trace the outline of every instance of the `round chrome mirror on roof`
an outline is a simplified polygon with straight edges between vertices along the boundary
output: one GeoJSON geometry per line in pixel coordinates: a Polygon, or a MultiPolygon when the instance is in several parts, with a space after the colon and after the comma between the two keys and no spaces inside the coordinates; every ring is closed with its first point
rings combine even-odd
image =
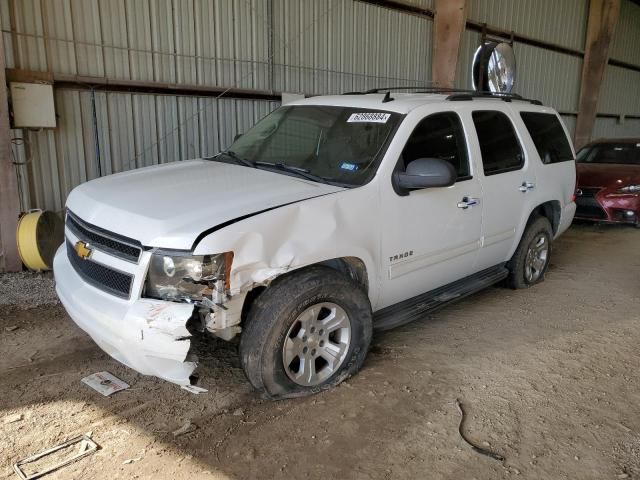
{"type": "Polygon", "coordinates": [[[502,42],[487,41],[477,49],[474,55],[472,67],[472,83],[474,90],[497,93],[510,93],[514,86],[516,74],[516,62],[514,52],[510,44],[502,42]]]}

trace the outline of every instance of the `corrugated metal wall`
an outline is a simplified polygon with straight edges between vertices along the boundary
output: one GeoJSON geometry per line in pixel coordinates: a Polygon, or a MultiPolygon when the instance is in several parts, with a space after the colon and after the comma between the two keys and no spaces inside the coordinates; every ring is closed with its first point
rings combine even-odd
{"type": "MultiPolygon", "coordinates": [[[[333,93],[393,84],[423,85],[430,77],[432,23],[429,19],[349,0],[46,0],[0,0],[0,20],[3,27],[8,67],[125,80],[165,82],[190,85],[301,92],[309,94],[333,93]]],[[[277,106],[277,102],[83,91],[57,90],[55,94],[58,128],[48,131],[14,131],[14,154],[19,161],[23,208],[62,209],[68,192],[79,183],[103,175],[147,165],[213,154],[229,144],[237,132],[243,131],[277,106]]],[[[433,6],[431,0],[409,0],[410,4],[425,8],[433,6]]]]}
{"type": "Polygon", "coordinates": [[[259,100],[244,100],[224,98],[97,92],[57,89],[55,95],[58,124],[57,129],[43,131],[13,130],[15,150],[17,156],[25,209],[37,207],[58,210],[63,208],[66,197],[72,188],[81,183],[99,176],[160,163],[212,155],[229,145],[237,132],[245,131],[261,118],[278,106],[278,102],[259,100]]]}
{"type": "MultiPolygon", "coordinates": [[[[0,15],[8,67],[111,79],[324,94],[389,85],[420,85],[431,81],[431,51],[432,19],[353,0],[0,0],[0,15]]],[[[230,143],[234,135],[277,106],[277,102],[207,97],[99,92],[57,89],[55,95],[59,126],[53,131],[13,131],[15,156],[21,180],[23,208],[61,209],[69,189],[90,178],[135,167],[212,154],[230,143]]],[[[468,0],[469,19],[577,50],[583,51],[589,0],[468,0]]],[[[582,62],[578,57],[518,43],[514,44],[518,65],[517,91],[523,95],[536,98],[568,114],[577,111],[582,62]]],[[[640,73],[608,66],[599,111],[624,115],[640,114],[640,73]]],[[[624,0],[621,19],[612,44],[612,57],[640,65],[640,7],[624,0]]],[[[468,88],[471,59],[481,39],[478,33],[468,30],[464,32],[456,84],[468,88]]],[[[598,119],[594,135],[640,135],[637,120],[598,119]]],[[[403,0],[404,4],[433,9],[433,0],[403,0]]],[[[575,115],[564,115],[570,131],[574,130],[575,115]]]]}

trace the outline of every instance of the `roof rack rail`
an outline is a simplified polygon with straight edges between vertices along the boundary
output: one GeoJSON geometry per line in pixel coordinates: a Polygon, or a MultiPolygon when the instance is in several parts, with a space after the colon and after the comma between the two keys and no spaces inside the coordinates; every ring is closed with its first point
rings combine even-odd
{"type": "Polygon", "coordinates": [[[358,95],[373,94],[385,92],[387,93],[393,90],[412,90],[416,93],[434,93],[449,94],[446,99],[450,101],[468,101],[474,98],[491,98],[500,99],[506,102],[510,102],[513,100],[524,101],[536,105],[543,105],[541,101],[534,99],[525,98],[518,94],[512,93],[490,92],[481,92],[473,90],[449,87],[423,86],[393,86],[391,87],[385,87],[375,88],[364,91],[347,92],[342,95],[358,95]]]}
{"type": "Polygon", "coordinates": [[[534,99],[525,98],[517,94],[494,92],[465,91],[464,93],[454,93],[448,96],[445,100],[452,101],[469,101],[474,99],[472,98],[489,98],[500,99],[506,102],[510,102],[513,100],[528,102],[535,105],[543,105],[541,101],[534,99]]]}

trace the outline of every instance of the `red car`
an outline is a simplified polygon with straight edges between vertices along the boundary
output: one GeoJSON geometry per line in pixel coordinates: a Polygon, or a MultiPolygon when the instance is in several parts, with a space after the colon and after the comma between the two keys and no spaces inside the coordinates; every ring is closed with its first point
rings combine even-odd
{"type": "Polygon", "coordinates": [[[607,223],[621,223],[632,224],[640,228],[640,138],[636,139],[604,139],[595,141],[582,148],[577,155],[577,177],[576,200],[577,207],[575,218],[607,223]]]}

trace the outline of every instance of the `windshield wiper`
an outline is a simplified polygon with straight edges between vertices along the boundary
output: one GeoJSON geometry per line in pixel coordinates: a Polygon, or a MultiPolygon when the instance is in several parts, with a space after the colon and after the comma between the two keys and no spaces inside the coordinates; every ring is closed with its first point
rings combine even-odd
{"type": "Polygon", "coordinates": [[[211,158],[215,158],[221,155],[226,156],[230,158],[236,163],[249,167],[256,168],[256,162],[239,156],[239,155],[234,152],[230,150],[226,150],[211,158]]]}
{"type": "Polygon", "coordinates": [[[288,172],[309,180],[322,183],[326,183],[333,182],[334,179],[317,175],[312,173],[306,168],[294,166],[282,163],[276,163],[261,161],[256,161],[254,166],[258,167],[263,166],[280,170],[288,172]]]}

